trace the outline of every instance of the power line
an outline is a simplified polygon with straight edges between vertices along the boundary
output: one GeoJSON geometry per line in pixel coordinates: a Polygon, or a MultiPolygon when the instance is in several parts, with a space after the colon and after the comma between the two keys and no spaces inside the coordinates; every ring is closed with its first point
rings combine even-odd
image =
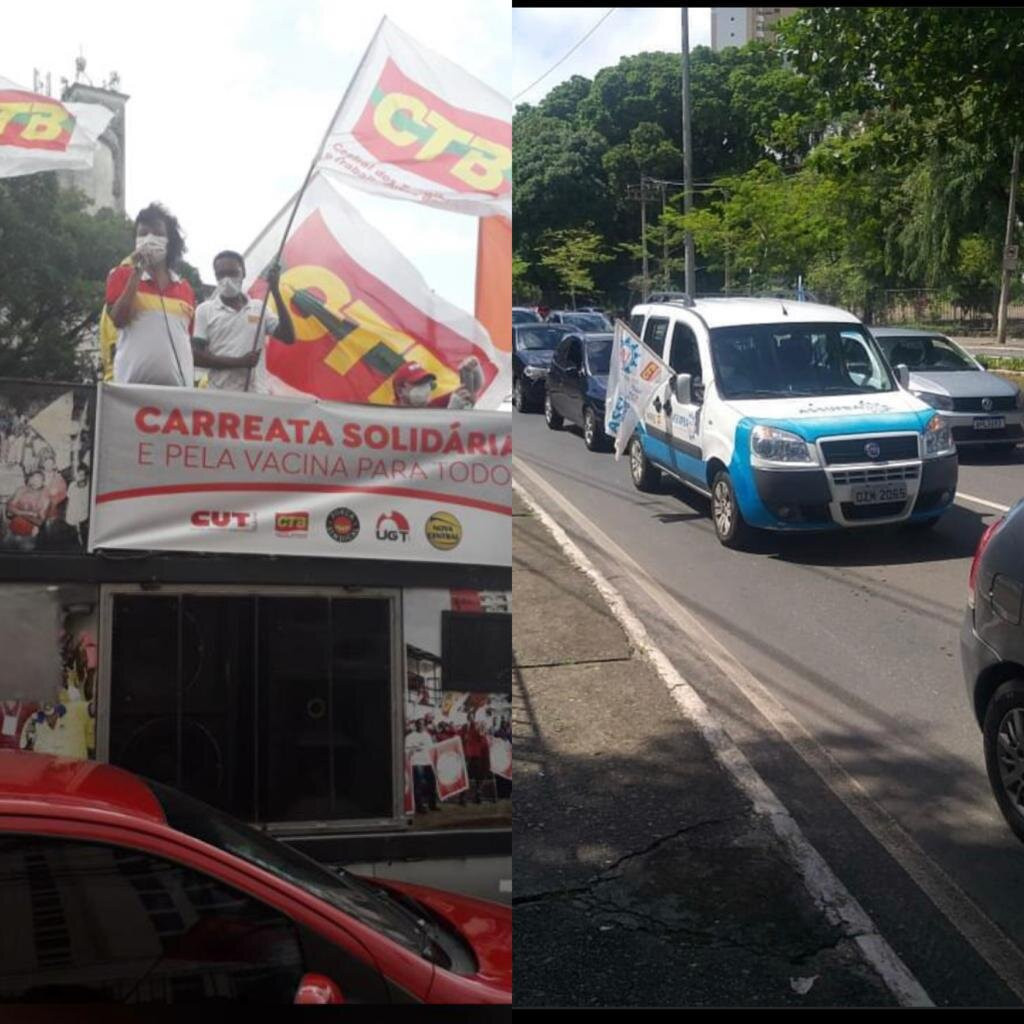
{"type": "Polygon", "coordinates": [[[614,11],[617,8],[610,8],[588,32],[557,62],[547,71],[527,87],[522,90],[513,97],[513,102],[531,90],[535,86],[554,71],[586,41],[614,11]]]}

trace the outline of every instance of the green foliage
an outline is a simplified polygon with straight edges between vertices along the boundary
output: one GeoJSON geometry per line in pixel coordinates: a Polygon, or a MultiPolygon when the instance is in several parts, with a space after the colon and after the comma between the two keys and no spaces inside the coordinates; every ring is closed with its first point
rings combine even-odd
{"type": "Polygon", "coordinates": [[[563,290],[569,294],[574,308],[577,294],[584,292],[593,292],[595,286],[590,270],[597,264],[611,260],[612,256],[607,252],[603,238],[588,226],[584,228],[549,232],[542,237],[540,262],[554,273],[563,290]]]}
{"type": "Polygon", "coordinates": [[[95,369],[78,349],[97,327],[102,306],[107,273],[133,248],[133,224],[108,210],[89,215],[85,197],[78,191],[59,189],[54,174],[41,173],[0,181],[0,376],[72,381],[94,379],[95,369]]]}

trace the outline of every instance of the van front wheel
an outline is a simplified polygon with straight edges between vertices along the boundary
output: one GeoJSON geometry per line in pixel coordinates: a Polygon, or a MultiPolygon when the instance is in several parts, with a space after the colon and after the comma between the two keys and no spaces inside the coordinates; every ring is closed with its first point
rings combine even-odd
{"type": "Polygon", "coordinates": [[[752,540],[752,530],[742,517],[729,474],[723,470],[716,474],[712,483],[711,513],[716,535],[721,544],[729,548],[744,549],[752,540]]]}
{"type": "Polygon", "coordinates": [[[628,450],[631,478],[637,490],[648,493],[658,491],[661,481],[661,471],[648,460],[644,452],[642,443],[639,437],[634,435],[629,444],[628,450]]]}

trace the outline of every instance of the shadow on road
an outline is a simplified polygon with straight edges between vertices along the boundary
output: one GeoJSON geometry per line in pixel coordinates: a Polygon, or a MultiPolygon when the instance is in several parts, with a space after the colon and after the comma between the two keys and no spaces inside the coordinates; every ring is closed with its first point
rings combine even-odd
{"type": "Polygon", "coordinates": [[[958,461],[963,465],[1024,466],[1024,448],[1006,449],[992,448],[994,449],[965,447],[958,449],[958,461]]]}

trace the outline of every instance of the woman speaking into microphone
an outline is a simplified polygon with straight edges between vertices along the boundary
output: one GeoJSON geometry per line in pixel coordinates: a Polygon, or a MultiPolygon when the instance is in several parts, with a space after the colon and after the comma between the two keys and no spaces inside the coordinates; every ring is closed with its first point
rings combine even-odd
{"type": "Polygon", "coordinates": [[[196,301],[191,285],[176,273],[175,269],[184,251],[184,240],[176,218],[160,204],[151,203],[136,217],[136,248],[128,259],[109,273],[106,288],[106,302],[111,320],[118,331],[113,366],[114,382],[192,387],[194,383],[193,353],[190,340],[196,301]]]}

